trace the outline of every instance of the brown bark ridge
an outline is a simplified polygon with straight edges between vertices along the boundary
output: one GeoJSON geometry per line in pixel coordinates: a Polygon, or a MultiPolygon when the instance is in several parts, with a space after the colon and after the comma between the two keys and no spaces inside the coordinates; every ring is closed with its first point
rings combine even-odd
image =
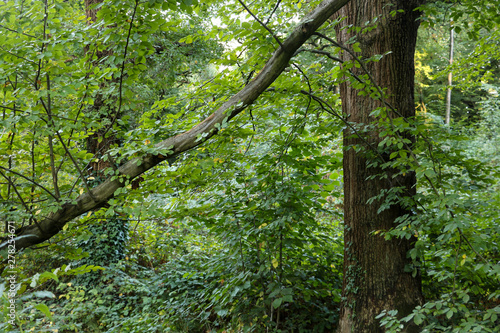
{"type": "MultiPolygon", "coordinates": [[[[91,176],[102,178],[105,169],[111,166],[110,162],[102,158],[113,145],[118,143],[118,139],[114,134],[112,130],[108,133],[116,119],[119,119],[121,115],[117,114],[118,110],[117,104],[118,100],[117,96],[104,96],[99,90],[94,97],[94,103],[88,106],[85,111],[88,115],[95,114],[100,115],[100,123],[104,125],[100,128],[90,128],[91,133],[86,140],[87,151],[95,156],[90,163],[89,168],[85,171],[91,176]]],[[[99,10],[97,6],[102,4],[104,0],[85,0],[85,11],[88,25],[97,22],[97,14],[99,10]]],[[[85,47],[85,52],[90,55],[89,60],[90,64],[97,67],[100,62],[106,57],[112,55],[112,51],[107,49],[101,51],[95,50],[90,53],[90,44],[85,47]],[[95,60],[92,60],[92,55],[96,55],[95,60]]],[[[100,83],[100,88],[103,89],[111,84],[117,84],[118,78],[113,78],[100,83]]]]}
{"type": "MultiPolygon", "coordinates": [[[[314,10],[307,14],[273,54],[259,74],[240,91],[225,102],[211,115],[192,129],[179,135],[165,139],[157,144],[156,148],[168,150],[168,153],[152,155],[147,155],[133,159],[119,167],[117,171],[122,179],[109,178],[99,185],[78,197],[74,202],[63,203],[59,209],[39,221],[37,225],[29,225],[16,230],[15,244],[17,251],[48,240],[59,232],[67,222],[89,211],[105,205],[108,200],[112,198],[115,191],[124,186],[123,178],[131,180],[169,158],[177,155],[201,144],[217,133],[217,125],[222,123],[224,119],[228,121],[237,115],[253,102],[271,85],[287,66],[294,53],[318,28],[350,0],[324,0],[314,10]]],[[[9,241],[5,240],[0,245],[0,255],[7,251],[9,241]]]]}
{"type": "MultiPolygon", "coordinates": [[[[344,243],[344,276],[341,311],[338,332],[373,333],[384,331],[375,317],[383,310],[398,310],[399,316],[407,315],[418,305],[423,302],[419,275],[412,277],[412,273],[405,272],[405,265],[412,264],[406,254],[413,246],[415,239],[394,239],[387,241],[379,235],[373,233],[378,230],[390,230],[394,225],[395,219],[409,212],[397,203],[378,214],[381,200],[368,204],[368,200],[391,186],[391,181],[405,187],[407,195],[414,195],[416,182],[414,174],[410,173],[396,180],[392,179],[391,171],[367,166],[367,154],[347,148],[343,159],[344,179],[344,243]],[[369,180],[370,176],[388,174],[387,179],[376,178],[369,180]]],[[[414,0],[353,0],[337,13],[335,17],[345,17],[337,28],[337,41],[344,45],[354,37],[360,44],[361,51],[355,55],[361,59],[392,52],[377,62],[368,62],[366,66],[377,85],[386,90],[387,96],[385,100],[404,117],[415,116],[414,93],[414,53],[419,22],[419,12],[414,10],[420,3],[414,0]],[[366,28],[365,22],[372,21],[377,17],[377,28],[363,34],[347,27],[351,26],[366,28]],[[404,10],[393,16],[389,13],[395,10],[404,10]]],[[[376,120],[369,114],[378,107],[384,106],[381,101],[365,96],[360,96],[358,91],[345,82],[340,87],[343,112],[356,127],[362,127],[376,120]]],[[[376,129],[369,130],[364,140],[354,137],[348,128],[344,133],[344,147],[366,146],[366,140],[375,148],[382,139],[376,129]]],[[[352,60],[352,56],[343,50],[341,57],[346,61],[352,60]]],[[[418,327],[408,326],[404,332],[419,332],[418,327]]],[[[363,68],[352,68],[357,75],[365,74],[363,68]]]]}
{"type": "Polygon", "coordinates": [[[85,12],[89,23],[98,21],[97,20],[97,13],[99,9],[95,7],[97,6],[96,5],[100,4],[104,1],[100,0],[86,0],[84,1],[85,7],[85,12]]]}

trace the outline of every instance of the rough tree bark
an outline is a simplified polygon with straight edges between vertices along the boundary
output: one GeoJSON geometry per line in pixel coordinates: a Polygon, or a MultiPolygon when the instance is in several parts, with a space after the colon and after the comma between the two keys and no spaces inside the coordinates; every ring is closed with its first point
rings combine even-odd
{"type": "MultiPolygon", "coordinates": [[[[381,200],[368,205],[367,201],[392,185],[390,180],[399,182],[398,186],[403,185],[410,196],[415,192],[416,177],[411,173],[393,180],[390,171],[367,167],[366,154],[349,148],[345,153],[343,162],[344,174],[344,218],[345,224],[344,279],[339,333],[383,332],[375,318],[382,310],[398,309],[399,315],[405,315],[411,312],[413,308],[423,302],[419,275],[412,277],[411,273],[405,272],[405,265],[412,264],[406,255],[414,243],[414,239],[394,239],[387,241],[379,235],[374,235],[374,231],[392,229],[396,218],[408,213],[404,208],[397,204],[378,214],[381,200]],[[389,173],[388,179],[368,178],[383,173],[389,173]]],[[[364,59],[391,51],[378,62],[368,62],[367,67],[377,85],[387,90],[387,101],[404,117],[411,117],[415,115],[414,95],[414,53],[417,33],[419,12],[414,10],[420,4],[418,0],[352,0],[335,15],[345,18],[337,28],[337,40],[343,45],[353,38],[360,42],[361,52],[356,53],[358,57],[364,59]],[[364,34],[358,33],[348,26],[365,27],[365,22],[372,20],[377,17],[377,28],[364,34]],[[404,10],[393,17],[390,12],[395,10],[404,10]]],[[[344,82],[340,88],[343,111],[348,116],[348,121],[361,127],[375,120],[369,113],[377,108],[384,106],[381,101],[365,96],[360,96],[359,91],[344,82]]],[[[359,138],[354,137],[348,129],[344,131],[344,147],[362,146],[366,143],[359,138]]],[[[365,138],[375,148],[381,140],[376,130],[370,130],[365,138]]],[[[343,52],[342,57],[345,62],[353,59],[349,53],[343,52]]],[[[406,332],[419,332],[418,327],[406,327],[406,332]]],[[[361,67],[352,70],[359,75],[365,74],[361,67]]]]}

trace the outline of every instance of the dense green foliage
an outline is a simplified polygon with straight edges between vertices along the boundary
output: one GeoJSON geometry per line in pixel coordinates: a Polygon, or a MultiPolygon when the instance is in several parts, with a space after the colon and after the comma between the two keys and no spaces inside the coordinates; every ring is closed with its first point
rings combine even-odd
{"type": "MultiPolygon", "coordinates": [[[[222,123],[218,134],[201,146],[160,165],[115,192],[107,206],[73,220],[51,241],[16,254],[16,325],[9,324],[8,277],[14,274],[5,262],[0,283],[0,330],[17,332],[331,332],[336,326],[341,295],[343,254],[342,129],[349,125],[342,114],[337,86],[344,79],[359,87],[360,92],[382,98],[367,76],[352,78],[348,69],[361,63],[339,64],[331,59],[339,49],[316,35],[296,54],[288,68],[262,96],[231,123],[222,123]]],[[[101,182],[100,175],[88,173],[97,157],[88,152],[87,141],[96,132],[118,139],[99,158],[111,164],[102,174],[113,177],[116,165],[141,154],[160,153],[154,143],[193,127],[248,82],[258,72],[301,15],[317,5],[318,1],[254,1],[249,9],[276,35],[274,37],[237,2],[157,1],[109,0],[98,6],[98,22],[88,22],[81,2],[13,0],[0,3],[0,219],[7,225],[13,220],[17,227],[35,222],[101,182]]],[[[415,213],[399,219],[392,230],[378,230],[373,237],[418,237],[415,249],[408,254],[415,262],[407,271],[422,274],[426,303],[404,319],[391,310],[380,313],[381,324],[393,333],[401,331],[401,321],[414,321],[425,332],[494,332],[500,324],[500,211],[499,165],[500,161],[500,36],[498,6],[467,1],[461,4],[429,4],[425,10],[416,57],[416,95],[418,115],[415,119],[388,118],[385,109],[372,110],[384,139],[376,154],[390,153],[384,163],[374,157],[371,165],[417,174],[418,195],[409,197],[396,186],[388,193],[380,193],[386,207],[400,199],[415,213]],[[454,72],[452,125],[443,125],[446,74],[454,72]],[[447,59],[450,16],[457,32],[456,62],[449,67],[447,59]],[[401,134],[410,131],[417,143],[410,147],[401,134]]],[[[334,21],[320,31],[332,38],[334,21]]],[[[384,55],[363,61],[379,61],[384,55]]]]}

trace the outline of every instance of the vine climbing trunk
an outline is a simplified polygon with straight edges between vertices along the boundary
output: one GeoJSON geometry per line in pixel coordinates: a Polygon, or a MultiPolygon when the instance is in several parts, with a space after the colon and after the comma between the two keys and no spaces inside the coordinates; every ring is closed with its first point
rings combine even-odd
{"type": "MultiPolygon", "coordinates": [[[[373,157],[369,158],[367,145],[377,148],[383,138],[379,135],[380,129],[366,126],[377,120],[370,112],[385,106],[389,117],[403,116],[407,118],[415,116],[414,93],[414,55],[418,26],[419,12],[414,9],[420,4],[417,0],[352,0],[335,15],[344,18],[337,28],[337,41],[348,47],[354,39],[359,43],[360,52],[354,53],[358,59],[365,59],[390,52],[379,61],[366,61],[365,66],[376,85],[385,91],[385,99],[362,94],[347,82],[343,83],[340,88],[343,112],[354,127],[364,133],[362,138],[347,128],[344,132],[344,194],[345,248],[344,277],[339,332],[374,333],[384,331],[375,317],[384,310],[398,310],[398,317],[411,313],[412,309],[423,302],[419,274],[413,275],[404,268],[412,264],[406,253],[414,246],[415,238],[386,240],[375,231],[391,230],[396,220],[410,212],[400,203],[393,203],[388,209],[378,211],[385,199],[369,201],[393,186],[401,186],[406,194],[412,196],[415,192],[416,179],[412,172],[393,178],[394,170],[368,166],[368,162],[373,163],[373,157]],[[354,27],[366,28],[369,20],[374,28],[364,32],[354,27]]],[[[343,51],[341,55],[344,65],[355,59],[349,52],[343,51]]],[[[363,66],[355,66],[350,70],[360,77],[367,73],[363,66]]],[[[419,328],[409,325],[404,332],[418,332],[419,328]]],[[[384,153],[378,153],[377,158],[388,160],[384,153]]]]}
{"type": "MultiPolygon", "coordinates": [[[[100,83],[99,88],[93,95],[93,103],[85,109],[86,118],[91,119],[86,140],[86,147],[88,152],[94,155],[86,170],[87,182],[94,187],[102,183],[107,177],[107,169],[118,168],[108,151],[114,146],[119,144],[119,138],[117,134],[117,126],[116,121],[120,118],[117,93],[102,93],[112,85],[117,86],[118,82],[116,78],[107,79],[100,83]]],[[[78,244],[80,248],[89,253],[89,257],[84,259],[79,263],[95,265],[106,266],[116,262],[124,256],[128,230],[128,222],[115,213],[105,219],[99,220],[87,227],[91,234],[90,238],[78,244]]],[[[97,67],[114,52],[108,48],[101,49],[95,45],[90,45],[85,48],[89,63],[93,67],[97,67]]],[[[98,7],[104,0],[85,0],[85,11],[88,24],[97,22],[98,7]]],[[[89,280],[93,283],[98,282],[99,274],[89,276],[89,280]]],[[[94,210],[94,214],[100,209],[94,210]]]]}

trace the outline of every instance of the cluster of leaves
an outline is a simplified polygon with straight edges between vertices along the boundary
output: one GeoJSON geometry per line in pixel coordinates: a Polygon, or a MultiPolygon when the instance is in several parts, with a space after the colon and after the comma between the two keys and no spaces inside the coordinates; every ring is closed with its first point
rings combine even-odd
{"type": "MultiPolygon", "coordinates": [[[[428,141],[420,152],[419,161],[423,171],[417,174],[419,186],[419,192],[415,198],[418,214],[401,219],[399,226],[390,232],[385,234],[386,238],[419,236],[415,246],[408,254],[414,261],[413,267],[409,267],[407,271],[423,275],[423,288],[427,302],[402,320],[406,322],[412,320],[418,325],[424,325],[423,331],[428,332],[442,331],[447,332],[494,332],[498,324],[499,305],[498,282],[500,278],[499,253],[496,245],[500,239],[500,230],[495,222],[499,217],[498,174],[495,163],[490,160],[483,162],[481,152],[471,150],[471,144],[477,139],[461,134],[462,130],[446,128],[439,122],[430,123],[426,121],[426,137],[428,141]]],[[[403,326],[394,311],[381,313],[382,323],[393,332],[399,332],[403,326]]]]}
{"type": "MultiPolygon", "coordinates": [[[[399,217],[393,230],[377,230],[374,235],[382,235],[388,240],[398,238],[415,239],[415,246],[407,254],[414,262],[405,269],[414,276],[421,275],[426,303],[418,307],[409,315],[403,318],[397,316],[397,311],[384,310],[377,318],[381,319],[381,325],[391,332],[400,332],[405,327],[404,323],[411,321],[422,327],[422,332],[494,332],[498,326],[499,302],[498,282],[500,278],[499,254],[497,245],[500,238],[500,230],[496,222],[499,217],[498,151],[492,151],[490,146],[498,141],[497,135],[491,135],[487,138],[478,135],[485,124],[477,123],[471,128],[449,127],[441,123],[440,118],[435,122],[423,116],[413,120],[396,118],[386,121],[383,116],[374,126],[384,130],[385,139],[379,145],[379,156],[387,156],[390,160],[371,159],[370,166],[390,170],[397,185],[397,176],[413,172],[417,175],[418,194],[409,196],[405,189],[394,186],[370,200],[385,200],[379,210],[388,209],[392,204],[401,203],[412,213],[399,217]],[[401,134],[410,132],[417,138],[417,144],[410,148],[401,134]]],[[[496,105],[495,97],[483,104],[489,106],[496,105]]],[[[488,109],[487,112],[498,113],[499,109],[488,109]]],[[[488,119],[487,126],[497,127],[488,119]]]]}

